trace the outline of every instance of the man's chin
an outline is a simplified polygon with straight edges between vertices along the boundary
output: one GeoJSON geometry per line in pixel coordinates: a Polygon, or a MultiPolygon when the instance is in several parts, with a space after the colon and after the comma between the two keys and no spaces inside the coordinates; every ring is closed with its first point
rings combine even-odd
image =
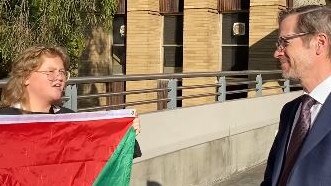
{"type": "Polygon", "coordinates": [[[298,81],[299,80],[298,77],[294,76],[289,73],[283,71],[282,76],[283,78],[288,79],[294,81],[298,81]]]}

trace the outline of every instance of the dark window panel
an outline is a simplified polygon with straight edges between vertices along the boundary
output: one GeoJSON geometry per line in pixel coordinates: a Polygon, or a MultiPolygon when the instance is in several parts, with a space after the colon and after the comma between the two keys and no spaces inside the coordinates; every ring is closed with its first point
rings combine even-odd
{"type": "MultiPolygon", "coordinates": [[[[238,71],[247,70],[248,68],[248,57],[249,47],[243,46],[237,47],[239,46],[235,47],[222,47],[222,53],[223,51],[222,60],[222,70],[225,71],[238,71]]],[[[227,94],[225,99],[229,100],[243,98],[247,97],[247,93],[237,93],[233,94],[227,94]]],[[[229,85],[226,87],[227,91],[233,91],[247,89],[249,85],[229,85]]],[[[234,77],[229,76],[227,82],[233,81],[237,81],[240,79],[242,80],[247,79],[247,76],[232,76],[234,77]]]]}
{"type": "Polygon", "coordinates": [[[182,45],[183,41],[183,16],[177,15],[179,16],[164,16],[164,44],[173,44],[182,45]]]}
{"type": "Polygon", "coordinates": [[[116,0],[118,1],[118,5],[117,9],[116,14],[125,14],[126,12],[125,8],[126,6],[126,0],[116,0]]]}
{"type": "Polygon", "coordinates": [[[248,44],[249,40],[248,33],[249,35],[249,18],[248,13],[244,12],[240,12],[242,13],[235,13],[227,14],[223,14],[222,33],[222,40],[223,44],[248,44]],[[233,32],[233,24],[237,22],[241,23],[245,23],[245,35],[234,35],[233,32]]]}
{"type": "Polygon", "coordinates": [[[125,50],[125,46],[113,46],[112,49],[112,74],[125,74],[126,56],[125,50]]]}
{"type": "Polygon", "coordinates": [[[164,66],[167,67],[183,67],[183,48],[182,46],[178,47],[166,47],[165,45],[164,50],[164,66]]]}
{"type": "Polygon", "coordinates": [[[117,15],[114,17],[113,24],[113,43],[116,44],[124,44],[125,42],[126,29],[125,22],[125,17],[121,15],[117,15]]]}
{"type": "Polygon", "coordinates": [[[159,0],[160,12],[161,13],[182,13],[184,8],[184,3],[183,1],[185,0],[159,0]]]}
{"type": "Polygon", "coordinates": [[[248,57],[249,47],[247,46],[239,46],[233,47],[223,46],[222,49],[222,70],[225,71],[236,71],[247,70],[248,68],[248,57]]]}
{"type": "Polygon", "coordinates": [[[249,10],[250,8],[250,0],[241,0],[241,10],[249,10]]]}
{"type": "Polygon", "coordinates": [[[287,7],[288,8],[293,8],[293,0],[288,0],[286,1],[287,7]]]}

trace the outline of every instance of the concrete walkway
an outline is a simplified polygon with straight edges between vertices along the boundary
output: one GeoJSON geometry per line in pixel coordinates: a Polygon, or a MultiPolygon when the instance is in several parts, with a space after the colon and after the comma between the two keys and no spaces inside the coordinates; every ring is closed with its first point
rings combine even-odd
{"type": "Polygon", "coordinates": [[[213,185],[214,186],[259,186],[263,178],[264,173],[266,164],[262,164],[255,167],[246,171],[242,172],[232,176],[228,179],[221,182],[213,185]]]}

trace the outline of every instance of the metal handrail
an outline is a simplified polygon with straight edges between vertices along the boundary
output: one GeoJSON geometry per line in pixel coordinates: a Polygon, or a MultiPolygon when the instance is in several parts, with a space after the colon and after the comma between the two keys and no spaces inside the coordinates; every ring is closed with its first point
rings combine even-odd
{"type": "MultiPolygon", "coordinates": [[[[170,79],[190,78],[203,77],[208,77],[231,76],[249,75],[264,74],[276,74],[281,73],[281,70],[248,70],[246,71],[228,71],[206,72],[192,72],[186,73],[166,74],[162,73],[152,74],[144,74],[122,75],[100,76],[96,77],[94,76],[78,77],[74,77],[70,79],[69,78],[68,84],[85,84],[98,83],[115,82],[136,81],[147,80],[170,79]]],[[[2,87],[6,84],[7,80],[8,79],[2,79],[4,80],[0,80],[0,88],[2,87]]]]}
{"type": "MultiPolygon", "coordinates": [[[[241,93],[256,92],[256,96],[263,96],[262,91],[273,89],[281,89],[285,92],[289,92],[291,88],[301,87],[300,84],[290,84],[288,79],[280,78],[281,70],[248,70],[246,71],[228,71],[206,72],[193,72],[187,73],[165,74],[161,73],[155,74],[142,74],[124,75],[102,76],[96,77],[92,76],[86,77],[75,77],[70,79],[67,83],[66,94],[63,98],[66,107],[79,111],[85,111],[104,110],[114,108],[124,108],[130,106],[134,106],[155,103],[161,103],[166,106],[164,109],[172,109],[177,107],[177,101],[181,101],[189,99],[215,96],[215,101],[226,101],[228,96],[241,93]],[[154,88],[144,87],[140,89],[130,90],[125,90],[125,88],[116,92],[90,93],[86,94],[78,93],[77,89],[81,89],[76,85],[87,84],[104,83],[123,82],[148,81],[151,80],[164,80],[166,84],[160,84],[163,86],[154,88]],[[157,98],[153,97],[150,97],[146,100],[131,100],[131,102],[124,102],[111,105],[88,105],[90,107],[78,108],[78,101],[86,99],[94,99],[102,97],[109,99],[113,97],[125,100],[125,96],[133,95],[146,94],[149,93],[157,93],[157,98]],[[202,84],[186,85],[185,86],[177,83],[187,79],[200,78],[209,78],[207,77],[214,78],[211,82],[202,84]],[[282,83],[278,86],[272,85],[273,86],[263,87],[262,84],[267,82],[275,82],[282,83]],[[271,79],[262,79],[262,75],[277,75],[277,78],[271,79]],[[193,94],[186,95],[185,90],[192,90],[193,94]],[[199,91],[194,93],[194,89],[203,89],[204,91],[199,93],[199,91]],[[227,87],[234,87],[228,90],[227,87]]],[[[8,79],[0,80],[0,90],[6,83],[8,79]]]]}

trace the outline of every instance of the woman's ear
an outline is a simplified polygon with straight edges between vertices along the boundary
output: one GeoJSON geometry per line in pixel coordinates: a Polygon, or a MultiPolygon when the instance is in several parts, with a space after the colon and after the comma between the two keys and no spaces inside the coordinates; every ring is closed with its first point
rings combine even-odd
{"type": "Polygon", "coordinates": [[[27,86],[30,84],[30,76],[28,77],[24,80],[24,85],[27,86]]]}

